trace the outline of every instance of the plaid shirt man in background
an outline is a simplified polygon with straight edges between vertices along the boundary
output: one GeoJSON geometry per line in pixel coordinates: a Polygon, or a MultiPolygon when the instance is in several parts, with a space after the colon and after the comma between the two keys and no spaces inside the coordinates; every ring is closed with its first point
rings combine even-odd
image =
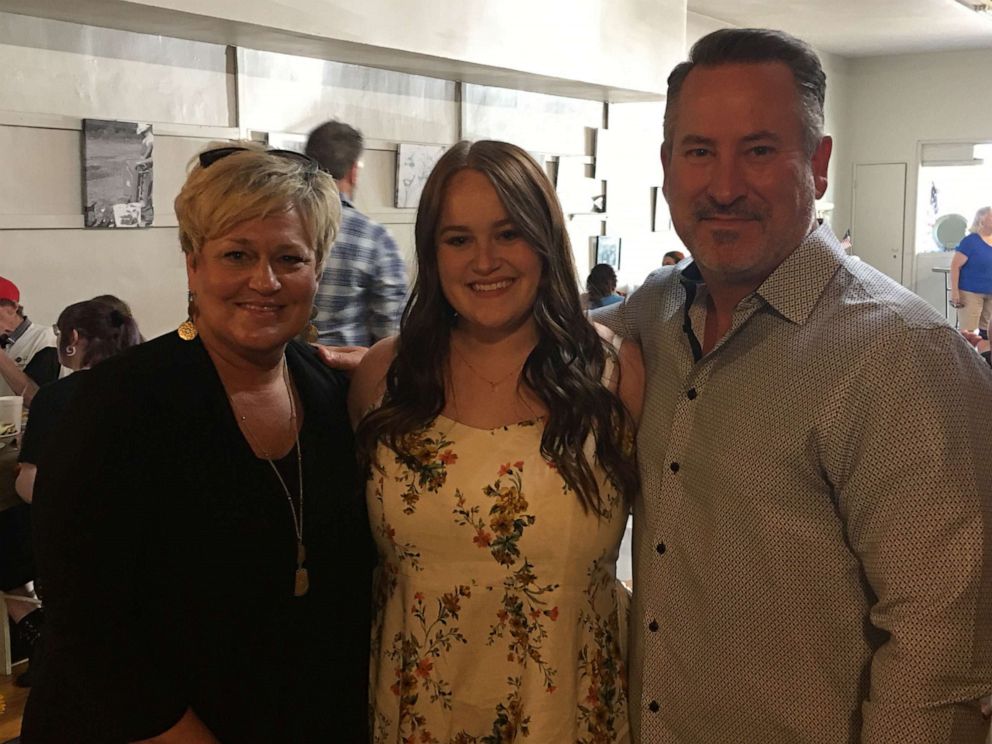
{"type": "Polygon", "coordinates": [[[362,134],[343,122],[329,121],[316,128],[309,137],[305,151],[336,179],[340,191],[342,204],[342,224],[324,269],[315,300],[317,311],[315,320],[320,344],[339,347],[367,347],[397,331],[407,292],[406,269],[396,243],[386,229],[357,210],[352,203],[361,165],[359,161],[364,148],[362,134]]]}

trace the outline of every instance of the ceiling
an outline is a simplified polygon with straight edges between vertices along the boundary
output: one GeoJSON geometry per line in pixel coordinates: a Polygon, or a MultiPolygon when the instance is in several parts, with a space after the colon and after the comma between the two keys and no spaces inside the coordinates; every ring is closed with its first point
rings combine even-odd
{"type": "Polygon", "coordinates": [[[688,10],[736,26],[779,28],[804,39],[820,50],[848,57],[856,57],[983,48],[992,48],[992,13],[976,13],[952,0],[688,0],[688,10]]]}

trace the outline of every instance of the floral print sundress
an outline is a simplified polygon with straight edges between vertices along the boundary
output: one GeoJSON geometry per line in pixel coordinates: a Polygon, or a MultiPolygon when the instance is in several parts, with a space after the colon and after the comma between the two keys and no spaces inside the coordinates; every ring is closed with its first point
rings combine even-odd
{"type": "Polygon", "coordinates": [[[620,646],[626,623],[625,603],[614,571],[627,516],[622,497],[598,468],[606,514],[586,513],[555,468],[539,454],[543,421],[528,421],[494,429],[478,429],[439,416],[430,427],[408,436],[407,462],[380,444],[366,489],[370,518],[380,557],[375,581],[370,686],[372,739],[377,744],[502,744],[511,742],[604,744],[629,741],[625,660],[620,646]]]}

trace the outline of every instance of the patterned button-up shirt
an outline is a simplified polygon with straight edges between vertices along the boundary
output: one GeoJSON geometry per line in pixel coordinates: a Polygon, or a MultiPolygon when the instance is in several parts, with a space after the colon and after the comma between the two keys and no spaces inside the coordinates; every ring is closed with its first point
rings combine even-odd
{"type": "Polygon", "coordinates": [[[319,335],[319,343],[337,346],[367,346],[396,332],[407,294],[407,281],[405,265],[394,240],[385,228],[355,209],[349,200],[342,197],[342,222],[335,242],[326,261],[315,300],[317,315],[314,321],[319,335]]]}
{"type": "Polygon", "coordinates": [[[982,720],[978,699],[992,691],[992,372],[931,306],[869,266],[845,256],[832,232],[825,226],[813,232],[735,312],[731,329],[710,352],[695,361],[685,324],[702,340],[708,293],[692,263],[658,270],[624,304],[598,312],[595,319],[642,343],[647,375],[644,415],[637,440],[643,490],[635,503],[633,613],[631,619],[631,716],[637,741],[654,744],[966,744],[982,742],[989,723],[982,720]],[[685,304],[690,284],[696,291],[686,319],[685,304]]]}

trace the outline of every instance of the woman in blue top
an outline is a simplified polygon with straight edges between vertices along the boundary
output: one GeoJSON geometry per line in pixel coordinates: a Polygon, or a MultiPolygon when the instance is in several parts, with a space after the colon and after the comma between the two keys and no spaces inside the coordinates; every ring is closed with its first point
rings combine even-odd
{"type": "Polygon", "coordinates": [[[954,307],[959,308],[959,324],[961,328],[969,330],[988,328],[992,319],[992,207],[985,206],[977,211],[969,233],[956,248],[950,267],[951,302],[954,307]]]}

